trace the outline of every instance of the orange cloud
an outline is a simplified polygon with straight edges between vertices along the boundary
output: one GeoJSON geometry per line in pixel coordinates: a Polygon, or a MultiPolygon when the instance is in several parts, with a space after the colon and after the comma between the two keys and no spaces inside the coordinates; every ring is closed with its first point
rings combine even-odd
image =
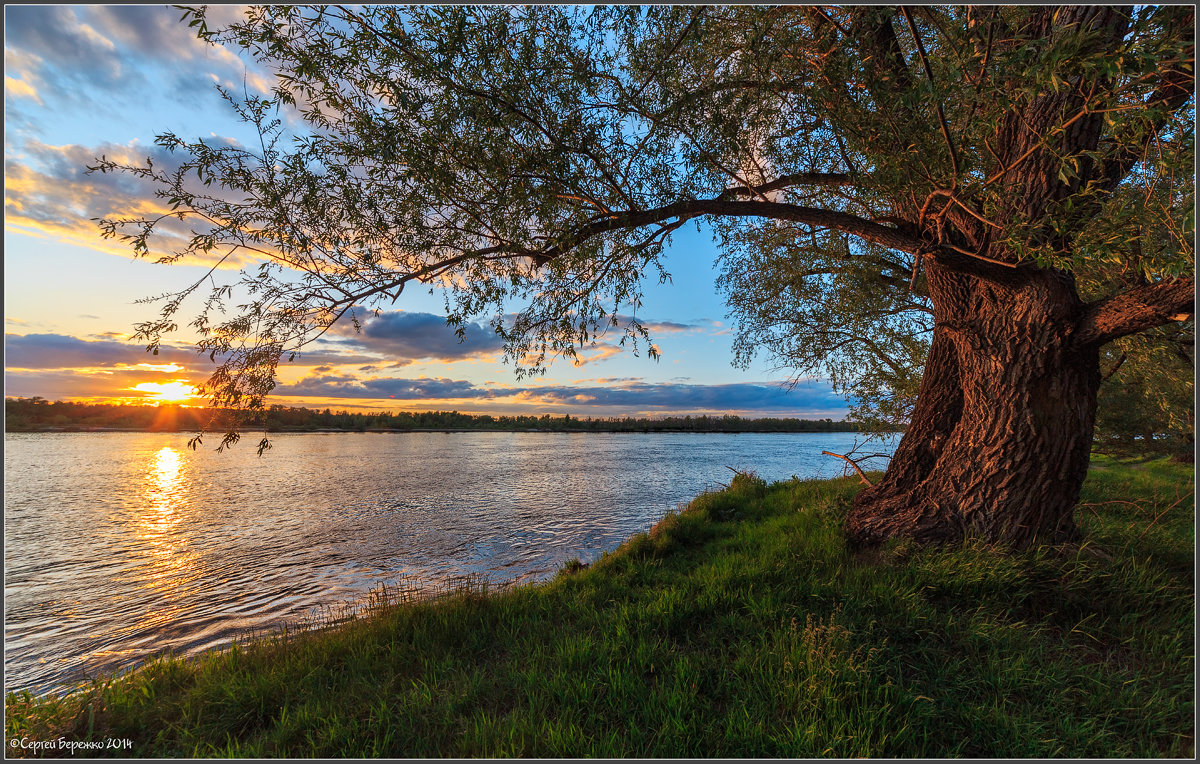
{"type": "Polygon", "coordinates": [[[624,349],[616,345],[608,344],[602,344],[594,347],[594,351],[585,356],[581,356],[575,360],[574,366],[581,367],[596,362],[602,361],[622,353],[624,349]]]}
{"type": "Polygon", "coordinates": [[[160,364],[138,363],[135,367],[146,369],[151,371],[155,371],[167,373],[173,373],[184,369],[185,368],[175,363],[165,364],[160,364]]]}
{"type": "Polygon", "coordinates": [[[4,79],[6,96],[11,96],[15,98],[28,98],[42,106],[42,100],[34,87],[25,81],[11,77],[6,75],[4,79]]]}
{"type": "MultiPolygon", "coordinates": [[[[130,246],[115,239],[103,239],[93,218],[150,218],[169,215],[170,209],[154,196],[154,186],[111,175],[83,175],[85,168],[100,152],[117,161],[144,162],[144,155],[136,155],[134,147],[108,146],[95,150],[80,146],[51,146],[31,140],[27,145],[51,171],[43,172],[14,159],[5,163],[5,231],[63,242],[126,257],[133,255],[130,246]]],[[[158,226],[159,236],[151,240],[151,259],[170,254],[173,249],[183,247],[192,235],[192,223],[168,216],[158,226]]],[[[218,263],[221,255],[215,251],[207,255],[200,254],[188,257],[188,264],[212,266],[218,263]]],[[[218,267],[236,270],[255,261],[236,252],[218,267]]]]}

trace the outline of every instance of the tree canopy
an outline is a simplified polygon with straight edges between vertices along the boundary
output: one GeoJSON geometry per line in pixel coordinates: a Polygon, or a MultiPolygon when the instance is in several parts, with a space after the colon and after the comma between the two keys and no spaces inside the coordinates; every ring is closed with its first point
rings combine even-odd
{"type": "MultiPolygon", "coordinates": [[[[846,367],[871,368],[869,385],[904,386],[904,375],[887,363],[862,365],[865,357],[920,357],[912,342],[927,326],[903,308],[927,313],[913,260],[919,251],[966,272],[1012,278],[1027,265],[1133,271],[1154,283],[1192,271],[1192,125],[1179,75],[1188,59],[1178,27],[1189,23],[1186,8],[1140,7],[1116,50],[1088,51],[1086,35],[1031,35],[1028,9],[928,7],[905,12],[898,31],[887,8],[687,7],[336,7],[265,6],[227,29],[208,29],[203,7],[184,12],[205,39],[242,49],[273,68],[274,92],[227,99],[263,136],[258,148],[162,134],[157,143],[183,156],[177,167],[96,165],[101,171],[124,169],[155,181],[171,211],[196,221],[195,237],[171,260],[202,251],[257,253],[262,264],[243,275],[252,303],[226,320],[197,316],[203,349],[228,360],[209,388],[223,405],[256,400],[269,389],[274,357],[296,350],[339,318],[398,297],[409,284],[446,286],[450,321],[488,314],[519,368],[536,368],[552,355],[568,355],[616,321],[631,339],[647,337],[634,316],[643,277],[666,277],[656,266],[669,234],[693,218],[719,217],[732,310],[743,322],[741,356],[764,343],[802,370],[845,355],[846,367]],[[1043,94],[1085,88],[1056,119],[1055,134],[1098,114],[1103,137],[1093,150],[1061,154],[1048,134],[1021,156],[996,157],[997,133],[1022,129],[1019,114],[1043,94]],[[1055,164],[1062,197],[1015,215],[1007,177],[1034,160],[1055,164]],[[757,299],[781,278],[791,278],[800,312],[757,299]],[[996,239],[1012,243],[1017,263],[993,263],[977,252],[996,239]],[[292,135],[277,114],[281,106],[300,110],[306,127],[292,135]],[[921,212],[916,221],[894,216],[899,201],[921,212]],[[968,241],[936,241],[951,223],[968,241]],[[1127,231],[1153,231],[1133,253],[1127,231]],[[1104,176],[1080,183],[1089,167],[1104,167],[1104,176]],[[867,283],[874,294],[838,294],[867,283]],[[864,39],[879,55],[861,55],[864,39]],[[785,275],[779,265],[805,262],[785,275]]],[[[103,221],[104,233],[124,236],[144,255],[159,219],[103,221]]],[[[152,344],[176,324],[177,295],[140,333],[152,344]]],[[[222,308],[231,291],[221,284],[209,305],[222,308]]]]}
{"type": "MultiPolygon", "coordinates": [[[[760,346],[797,372],[825,371],[883,418],[913,418],[908,450],[897,457],[925,481],[947,443],[1014,468],[1002,439],[1018,433],[1007,410],[1041,427],[1091,432],[1098,379],[1096,348],[1118,338],[1191,316],[1194,287],[1194,11],[1191,7],[553,6],[255,6],[229,28],[210,28],[203,7],[183,13],[202,38],[251,54],[276,75],[272,93],[226,97],[262,138],[255,147],[163,134],[157,142],[179,158],[169,167],[99,161],[93,170],[131,172],[156,184],[169,209],[162,218],[101,220],[102,230],[148,255],[157,226],[170,214],[195,221],[194,237],[168,261],[203,253],[254,253],[262,262],[241,275],[247,302],[221,316],[232,288],[213,283],[206,310],[193,321],[202,350],[223,361],[207,388],[217,404],[257,407],[273,385],[275,364],[345,317],[352,321],[414,286],[441,289],[450,323],[486,316],[520,371],[536,370],[614,328],[636,344],[650,339],[636,317],[644,278],[667,278],[661,256],[674,231],[700,218],[711,221],[723,249],[721,282],[741,329],[736,352],[743,362],[760,346]],[[1061,388],[1083,396],[1051,413],[1030,395],[1061,388]],[[304,128],[290,131],[282,115],[299,113],[304,128]]],[[[151,347],[174,328],[181,297],[211,285],[203,281],[165,299],[162,316],[139,327],[151,347]]]]}

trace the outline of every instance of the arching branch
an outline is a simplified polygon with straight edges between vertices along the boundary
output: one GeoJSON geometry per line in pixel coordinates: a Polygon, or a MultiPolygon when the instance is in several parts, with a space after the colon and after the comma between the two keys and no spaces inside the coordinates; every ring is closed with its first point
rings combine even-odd
{"type": "MultiPolygon", "coordinates": [[[[465,261],[482,258],[503,259],[514,257],[530,257],[540,266],[576,248],[601,234],[675,221],[684,221],[700,217],[759,217],[836,230],[891,249],[932,258],[945,269],[1004,284],[1023,282],[1031,267],[992,261],[950,246],[934,247],[903,231],[843,212],[783,203],[735,200],[726,196],[746,189],[732,189],[713,199],[684,200],[653,209],[616,212],[597,216],[556,238],[554,243],[542,249],[497,245],[463,253],[441,260],[355,295],[349,299],[360,300],[402,286],[410,281],[427,279],[465,261]]],[[[747,190],[760,193],[764,186],[747,190]]]]}
{"type": "MultiPolygon", "coordinates": [[[[959,182],[959,162],[954,143],[951,137],[942,105],[939,99],[935,104],[940,129],[948,149],[952,166],[954,186],[959,182]]],[[[931,90],[935,88],[933,73],[926,52],[924,45],[912,16],[908,8],[902,6],[902,11],[915,43],[927,77],[929,81],[931,90]]]]}

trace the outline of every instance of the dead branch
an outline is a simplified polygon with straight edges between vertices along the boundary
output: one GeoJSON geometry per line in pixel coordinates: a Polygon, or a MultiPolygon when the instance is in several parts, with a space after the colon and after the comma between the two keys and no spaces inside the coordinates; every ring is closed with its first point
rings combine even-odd
{"type": "Polygon", "coordinates": [[[855,461],[848,456],[827,451],[822,451],[823,454],[835,457],[843,460],[852,466],[859,476],[862,482],[866,484],[869,488],[874,486],[855,461]]]}

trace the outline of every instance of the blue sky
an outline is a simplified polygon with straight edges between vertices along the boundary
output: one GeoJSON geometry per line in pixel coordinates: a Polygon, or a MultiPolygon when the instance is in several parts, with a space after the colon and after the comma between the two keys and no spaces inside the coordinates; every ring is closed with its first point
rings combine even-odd
{"type": "MultiPolygon", "coordinates": [[[[208,362],[186,348],[186,333],[155,357],[130,340],[135,323],[154,317],[155,307],[136,301],[178,288],[204,272],[200,266],[165,266],[135,259],[117,243],[102,240],[91,218],[153,208],[151,191],[128,178],[83,175],[85,165],[101,154],[140,159],[154,152],[153,136],[170,130],[184,137],[250,139],[213,86],[266,90],[270,74],[226,51],[197,41],[173,8],[154,6],[6,6],[5,11],[5,241],[6,395],[89,400],[156,400],[157,385],[200,382],[207,376],[208,362]]],[[[454,409],[465,412],[637,416],[689,413],[842,418],[847,405],[822,379],[804,379],[788,392],[789,373],[760,361],[747,370],[731,367],[733,338],[724,302],[714,289],[716,249],[707,231],[686,227],[676,233],[665,262],[672,284],[646,283],[641,318],[663,354],[658,361],[616,346],[614,335],[582,353],[582,364],[556,360],[544,376],[521,380],[501,360],[495,337],[482,327],[469,327],[461,345],[445,325],[440,296],[411,293],[357,334],[346,326],[284,368],[271,403],[353,409],[407,410],[454,409]]],[[[209,13],[229,18],[237,9],[221,5],[209,13]]]]}

